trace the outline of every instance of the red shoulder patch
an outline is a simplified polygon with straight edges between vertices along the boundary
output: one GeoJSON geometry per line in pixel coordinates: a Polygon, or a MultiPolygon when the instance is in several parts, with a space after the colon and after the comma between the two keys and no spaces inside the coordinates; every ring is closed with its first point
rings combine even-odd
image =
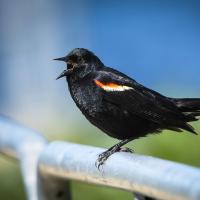
{"type": "Polygon", "coordinates": [[[96,85],[106,91],[123,91],[132,89],[134,88],[128,87],[130,86],[120,85],[112,82],[104,83],[100,81],[95,79],[94,81],[96,85]]]}

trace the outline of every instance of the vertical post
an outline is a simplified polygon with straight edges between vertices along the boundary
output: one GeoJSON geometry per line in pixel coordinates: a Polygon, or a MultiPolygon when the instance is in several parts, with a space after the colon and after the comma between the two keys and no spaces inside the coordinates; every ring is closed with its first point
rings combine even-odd
{"type": "Polygon", "coordinates": [[[69,182],[61,178],[57,178],[49,175],[48,176],[38,172],[38,160],[41,153],[48,144],[48,141],[39,133],[31,129],[25,127],[13,121],[6,117],[0,116],[0,152],[13,157],[20,161],[21,170],[26,191],[28,200],[70,200],[71,198],[70,191],[69,182]]]}
{"type": "Polygon", "coordinates": [[[61,177],[48,176],[41,174],[38,170],[38,194],[39,200],[71,200],[70,183],[68,180],[60,178],[61,177]]]}

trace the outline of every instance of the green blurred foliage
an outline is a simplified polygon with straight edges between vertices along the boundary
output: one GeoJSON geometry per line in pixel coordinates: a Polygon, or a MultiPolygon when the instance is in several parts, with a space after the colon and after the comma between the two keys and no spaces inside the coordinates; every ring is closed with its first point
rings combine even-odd
{"type": "Polygon", "coordinates": [[[1,156],[0,159],[0,199],[3,200],[21,200],[25,199],[25,193],[23,185],[23,181],[21,176],[19,163],[18,163],[14,160],[1,156]]]}
{"type": "MultiPolygon", "coordinates": [[[[149,155],[165,159],[183,163],[198,167],[200,167],[200,135],[195,135],[185,132],[181,133],[177,133],[170,131],[165,131],[161,134],[153,135],[143,138],[138,139],[132,142],[127,145],[131,148],[137,153],[142,154],[149,155]]],[[[50,134],[52,130],[46,130],[46,136],[51,140],[62,140],[107,148],[116,143],[117,143],[117,140],[111,138],[102,133],[101,131],[87,123],[82,124],[77,122],[78,126],[72,130],[62,130],[60,134],[50,134]]],[[[0,163],[0,199],[5,200],[10,200],[14,199],[17,200],[21,200],[25,199],[25,192],[23,186],[23,181],[21,177],[19,164],[14,160],[1,156],[0,163]]],[[[89,200],[112,199],[118,200],[121,199],[132,199],[132,194],[127,192],[115,189],[99,186],[90,185],[72,181],[72,195],[74,200],[86,199],[89,200]]],[[[198,132],[200,132],[200,123],[197,122],[193,124],[198,132]]]]}

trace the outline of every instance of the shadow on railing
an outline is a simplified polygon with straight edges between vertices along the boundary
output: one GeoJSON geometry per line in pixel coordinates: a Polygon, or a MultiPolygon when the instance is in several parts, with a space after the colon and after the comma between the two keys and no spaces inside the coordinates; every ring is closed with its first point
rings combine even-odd
{"type": "Polygon", "coordinates": [[[69,183],[70,180],[76,180],[84,182],[118,188],[148,196],[166,200],[200,200],[200,169],[185,165],[148,156],[120,152],[113,155],[108,159],[103,167],[100,171],[95,167],[95,162],[99,154],[106,149],[58,141],[49,142],[40,134],[28,128],[22,126],[5,117],[0,116],[0,151],[5,154],[13,157],[20,161],[23,178],[27,193],[27,199],[32,200],[50,200],[63,199],[67,200],[71,199],[69,183]]]}

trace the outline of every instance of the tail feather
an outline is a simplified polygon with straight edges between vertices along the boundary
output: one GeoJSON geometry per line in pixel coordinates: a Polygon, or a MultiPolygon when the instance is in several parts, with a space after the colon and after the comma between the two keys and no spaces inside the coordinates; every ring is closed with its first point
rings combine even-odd
{"type": "Polygon", "coordinates": [[[197,133],[194,128],[194,126],[193,128],[190,124],[186,123],[182,125],[181,128],[190,132],[196,135],[197,135],[197,133]]]}
{"type": "Polygon", "coordinates": [[[182,112],[200,112],[200,98],[176,98],[172,99],[172,100],[182,112]]]}
{"type": "MultiPolygon", "coordinates": [[[[196,117],[200,116],[200,112],[198,110],[197,112],[185,113],[184,114],[189,118],[191,118],[191,121],[197,121],[198,119],[196,117]]],[[[189,119],[189,121],[190,121],[190,120],[189,119]]]]}
{"type": "Polygon", "coordinates": [[[200,98],[174,98],[172,99],[171,99],[179,109],[186,117],[186,122],[187,123],[183,124],[181,128],[186,130],[192,133],[197,134],[192,126],[189,124],[187,122],[197,121],[199,119],[196,117],[200,116],[200,98]]]}

